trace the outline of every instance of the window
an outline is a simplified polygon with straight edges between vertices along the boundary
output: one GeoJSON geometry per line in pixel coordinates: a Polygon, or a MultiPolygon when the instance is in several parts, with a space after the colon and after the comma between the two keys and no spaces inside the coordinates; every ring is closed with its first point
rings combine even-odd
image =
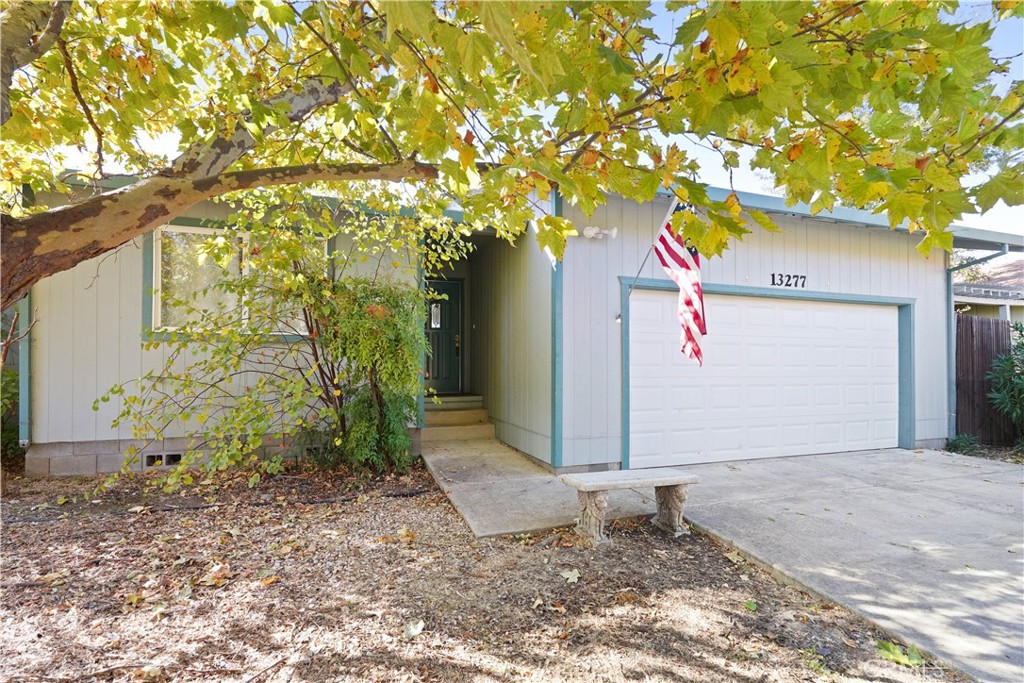
{"type": "Polygon", "coordinates": [[[430,304],[430,329],[441,329],[441,304],[438,302],[434,302],[430,304]]]}
{"type": "Polygon", "coordinates": [[[209,241],[230,239],[211,229],[173,226],[166,226],[157,230],[154,235],[153,329],[166,329],[179,327],[189,320],[189,308],[214,310],[220,307],[230,307],[234,300],[230,293],[210,288],[222,280],[224,269],[240,274],[242,267],[242,250],[240,244],[229,250],[226,259],[219,262],[205,252],[203,248],[209,241]],[[189,307],[175,306],[172,301],[189,300],[189,307]]]}

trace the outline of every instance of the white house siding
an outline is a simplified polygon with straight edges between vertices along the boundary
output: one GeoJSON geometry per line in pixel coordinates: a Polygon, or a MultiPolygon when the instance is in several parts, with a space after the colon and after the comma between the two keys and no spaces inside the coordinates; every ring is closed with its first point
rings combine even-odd
{"type": "Polygon", "coordinates": [[[141,237],[110,254],[80,264],[73,269],[44,279],[33,288],[31,301],[35,323],[31,336],[31,445],[26,466],[31,474],[94,474],[97,454],[105,456],[101,469],[108,471],[119,468],[118,453],[129,444],[120,442],[131,438],[130,426],[111,427],[111,423],[122,407],[118,397],[92,411],[93,402],[113,385],[139,377],[149,370],[163,366],[164,349],[142,351],[142,241],[141,237]]]}
{"type": "MultiPolygon", "coordinates": [[[[945,439],[947,426],[945,261],[944,253],[936,249],[927,259],[914,249],[919,238],[882,229],[782,214],[773,215],[783,232],[774,235],[757,228],[719,257],[704,260],[703,279],[709,283],[769,288],[771,272],[807,274],[806,290],[914,299],[914,330],[916,442],[935,444],[945,439]]],[[[618,464],[621,460],[621,327],[614,322],[621,309],[619,276],[649,278],[665,278],[653,254],[641,270],[640,266],[670,205],[666,197],[641,205],[613,196],[589,218],[567,205],[564,213],[579,226],[618,227],[617,239],[572,239],[565,254],[563,337],[564,350],[563,465],[567,467],[618,464]]]]}
{"type": "MultiPolygon", "coordinates": [[[[99,411],[92,411],[93,402],[115,385],[133,381],[148,372],[163,369],[167,352],[165,347],[143,350],[143,332],[152,322],[143,320],[144,281],[144,238],[140,237],[111,253],[76,265],[73,269],[42,280],[32,288],[31,301],[35,323],[31,335],[31,443],[25,463],[29,475],[83,475],[119,470],[125,450],[132,444],[131,424],[110,425],[123,406],[119,396],[99,405],[99,411]]],[[[414,285],[416,278],[415,268],[403,267],[396,273],[391,265],[393,261],[408,262],[408,255],[388,253],[379,259],[376,255],[363,262],[355,262],[348,273],[354,275],[391,275],[414,285]]],[[[147,445],[147,452],[182,452],[184,427],[169,429],[162,440],[147,445]]],[[[194,208],[191,216],[224,218],[227,210],[218,204],[194,208]]],[[[175,363],[182,371],[189,359],[186,353],[175,363]]]]}
{"type": "Polygon", "coordinates": [[[551,406],[551,264],[537,246],[532,235],[522,235],[515,247],[498,238],[477,239],[477,250],[470,258],[472,290],[470,322],[473,326],[470,358],[473,391],[481,395],[498,439],[544,462],[550,462],[551,406]]]}

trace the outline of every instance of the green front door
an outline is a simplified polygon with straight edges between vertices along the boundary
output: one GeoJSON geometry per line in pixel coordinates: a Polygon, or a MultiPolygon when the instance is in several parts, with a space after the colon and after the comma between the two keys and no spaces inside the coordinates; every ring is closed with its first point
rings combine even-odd
{"type": "Polygon", "coordinates": [[[427,361],[425,384],[427,389],[432,389],[439,394],[461,393],[462,386],[462,283],[455,281],[427,281],[427,287],[440,296],[446,297],[428,300],[427,307],[426,327],[427,339],[431,352],[427,361]]]}

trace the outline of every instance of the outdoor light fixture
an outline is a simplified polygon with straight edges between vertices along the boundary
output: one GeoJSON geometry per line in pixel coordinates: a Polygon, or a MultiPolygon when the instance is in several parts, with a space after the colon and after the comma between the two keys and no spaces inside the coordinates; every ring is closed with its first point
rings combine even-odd
{"type": "Polygon", "coordinates": [[[617,235],[618,229],[616,226],[609,229],[603,229],[596,226],[586,226],[583,230],[583,236],[588,239],[603,239],[606,235],[611,239],[615,239],[617,235]]]}

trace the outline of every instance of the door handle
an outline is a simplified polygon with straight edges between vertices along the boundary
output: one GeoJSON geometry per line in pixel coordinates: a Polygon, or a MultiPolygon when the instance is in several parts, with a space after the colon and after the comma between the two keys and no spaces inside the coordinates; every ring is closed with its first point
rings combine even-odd
{"type": "Polygon", "coordinates": [[[460,354],[461,340],[461,336],[456,334],[454,338],[455,350],[455,358],[459,358],[460,354]]]}

